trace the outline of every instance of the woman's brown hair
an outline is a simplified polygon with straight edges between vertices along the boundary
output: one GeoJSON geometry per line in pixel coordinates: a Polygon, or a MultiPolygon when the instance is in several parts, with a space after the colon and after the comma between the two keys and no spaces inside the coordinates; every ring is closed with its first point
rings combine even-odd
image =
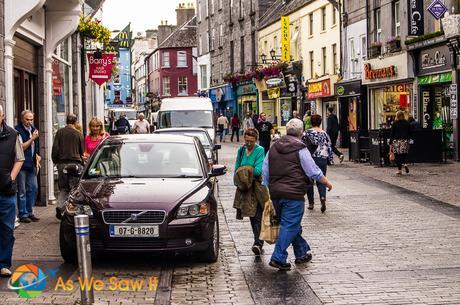
{"type": "Polygon", "coordinates": [[[89,135],[92,136],[103,136],[105,134],[104,125],[100,119],[96,117],[93,117],[90,121],[88,125],[89,127],[89,135]],[[94,125],[100,126],[99,134],[97,135],[93,135],[91,130],[91,126],[94,125]]]}
{"type": "Polygon", "coordinates": [[[396,112],[396,121],[405,120],[405,115],[403,111],[400,110],[396,112]]]}
{"type": "Polygon", "coordinates": [[[316,114],[311,116],[311,123],[312,127],[318,127],[320,126],[322,122],[322,118],[321,115],[316,114]]]}
{"type": "Polygon", "coordinates": [[[258,140],[259,134],[257,129],[253,128],[249,128],[245,130],[244,135],[244,136],[248,136],[255,137],[256,140],[258,140]]]}

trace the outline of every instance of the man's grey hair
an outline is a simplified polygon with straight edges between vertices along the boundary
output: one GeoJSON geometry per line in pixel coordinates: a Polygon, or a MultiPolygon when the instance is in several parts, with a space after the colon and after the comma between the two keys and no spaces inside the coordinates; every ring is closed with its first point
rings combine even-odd
{"type": "Polygon", "coordinates": [[[21,118],[24,118],[25,115],[29,113],[31,113],[33,116],[34,114],[31,110],[25,109],[27,110],[23,110],[21,113],[21,118]]]}
{"type": "Polygon", "coordinates": [[[304,126],[302,121],[296,118],[289,120],[287,124],[286,125],[286,129],[287,135],[296,136],[294,137],[299,137],[302,135],[304,126]]]}

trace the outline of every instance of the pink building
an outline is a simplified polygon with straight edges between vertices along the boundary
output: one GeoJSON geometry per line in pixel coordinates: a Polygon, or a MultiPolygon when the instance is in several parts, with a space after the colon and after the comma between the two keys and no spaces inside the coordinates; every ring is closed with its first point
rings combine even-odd
{"type": "Polygon", "coordinates": [[[196,17],[193,18],[177,28],[147,57],[148,65],[148,81],[149,91],[161,98],[187,96],[194,96],[197,92],[197,60],[196,21],[196,17]]]}

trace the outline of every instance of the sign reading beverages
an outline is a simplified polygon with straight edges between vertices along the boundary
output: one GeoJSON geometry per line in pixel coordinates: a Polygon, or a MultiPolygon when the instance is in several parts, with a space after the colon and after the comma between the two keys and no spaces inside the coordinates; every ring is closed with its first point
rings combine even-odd
{"type": "Polygon", "coordinates": [[[93,54],[87,53],[88,60],[89,66],[89,78],[99,85],[101,85],[107,81],[111,78],[112,66],[113,59],[114,55],[112,54],[102,54],[102,58],[95,58],[93,54]]]}

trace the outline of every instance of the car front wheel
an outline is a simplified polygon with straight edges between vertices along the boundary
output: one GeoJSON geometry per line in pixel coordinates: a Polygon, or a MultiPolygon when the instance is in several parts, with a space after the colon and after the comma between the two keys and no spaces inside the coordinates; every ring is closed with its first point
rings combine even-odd
{"type": "Polygon", "coordinates": [[[213,233],[212,240],[209,245],[208,247],[200,256],[203,261],[209,263],[213,263],[217,261],[219,253],[219,239],[220,241],[219,229],[218,220],[217,217],[213,225],[213,233]]]}
{"type": "Polygon", "coordinates": [[[61,255],[64,261],[67,263],[75,265],[78,263],[77,254],[75,246],[68,243],[65,238],[64,233],[63,223],[61,220],[59,235],[60,249],[61,255]]]}

